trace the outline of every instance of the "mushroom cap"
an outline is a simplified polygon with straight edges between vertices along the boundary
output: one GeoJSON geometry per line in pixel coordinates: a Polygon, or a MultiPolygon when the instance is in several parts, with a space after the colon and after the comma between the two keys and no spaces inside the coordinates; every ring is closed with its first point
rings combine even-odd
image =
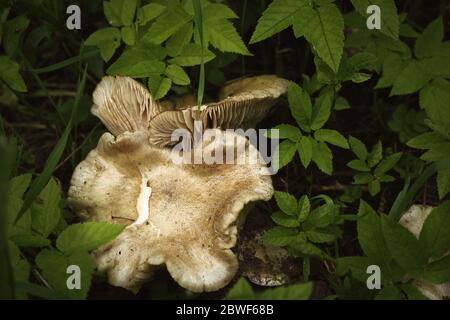
{"type": "MultiPolygon", "coordinates": [[[[425,222],[427,218],[434,208],[435,207],[430,206],[418,205],[413,205],[404,213],[399,222],[413,234],[417,238],[419,238],[420,233],[425,222]]],[[[413,283],[421,292],[423,295],[432,300],[440,300],[450,297],[450,283],[436,284],[431,283],[421,280],[414,279],[413,283]]],[[[450,255],[450,252],[445,253],[450,255]]]]}
{"type": "MultiPolygon", "coordinates": [[[[107,221],[130,224],[116,239],[97,250],[94,254],[99,270],[107,272],[110,283],[136,292],[151,276],[156,266],[165,265],[172,276],[181,286],[194,292],[213,291],[223,287],[230,282],[238,269],[238,262],[231,249],[236,243],[238,219],[246,205],[256,200],[269,200],[273,192],[270,176],[265,174],[266,167],[263,163],[238,165],[220,164],[174,164],[169,149],[156,148],[149,144],[147,132],[124,132],[116,138],[107,132],[102,136],[97,147],[77,167],[72,178],[68,199],[69,205],[85,219],[107,221]]],[[[237,151],[244,143],[246,152],[257,151],[245,137],[215,129],[216,140],[203,142],[204,156],[217,148],[230,148],[230,135],[235,139],[237,151]]]]}
{"type": "MultiPolygon", "coordinates": [[[[289,81],[285,79],[272,75],[263,75],[261,76],[249,77],[231,81],[223,87],[219,95],[219,102],[211,103],[200,107],[200,120],[202,121],[204,129],[212,128],[231,129],[241,128],[246,129],[254,126],[265,117],[276,102],[279,97],[287,92],[289,81]]],[[[194,126],[194,113],[197,108],[197,106],[180,110],[176,110],[161,112],[150,121],[149,128],[150,144],[162,147],[172,144],[171,137],[172,132],[178,128],[184,128],[192,131],[194,126]]]]}
{"type": "Polygon", "coordinates": [[[139,82],[128,77],[119,77],[105,76],[97,86],[93,94],[93,105],[91,109],[92,113],[101,119],[110,132],[116,136],[127,131],[131,132],[142,130],[147,130],[149,121],[160,112],[160,108],[159,103],[155,102],[146,88],[139,82]]]}

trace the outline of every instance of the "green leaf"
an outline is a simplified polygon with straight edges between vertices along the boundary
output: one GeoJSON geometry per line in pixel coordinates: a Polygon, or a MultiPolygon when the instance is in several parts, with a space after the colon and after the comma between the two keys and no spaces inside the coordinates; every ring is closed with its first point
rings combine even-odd
{"type": "Polygon", "coordinates": [[[237,283],[230,289],[224,299],[227,300],[252,300],[256,298],[254,293],[250,284],[245,278],[241,277],[237,283]]]}
{"type": "Polygon", "coordinates": [[[450,98],[450,81],[440,78],[435,79],[420,91],[420,96],[419,103],[421,107],[425,110],[429,118],[434,121],[443,123],[450,128],[450,109],[448,106],[448,102],[450,98]]]}
{"type": "Polygon", "coordinates": [[[438,190],[439,195],[439,199],[443,199],[450,191],[450,170],[439,170],[437,174],[437,180],[436,178],[438,190]]]}
{"type": "Polygon", "coordinates": [[[391,96],[396,95],[404,95],[411,94],[419,90],[425,86],[430,79],[430,76],[420,61],[412,60],[400,73],[394,82],[393,87],[390,93],[391,96]]]}
{"type": "Polygon", "coordinates": [[[172,36],[170,38],[166,43],[165,47],[169,56],[174,57],[178,56],[182,51],[185,46],[191,41],[193,33],[193,26],[192,21],[183,26],[172,36]]]}
{"type": "Polygon", "coordinates": [[[292,216],[296,216],[297,214],[297,201],[295,197],[288,193],[287,192],[275,191],[274,193],[274,197],[279,208],[285,213],[292,216]]]}
{"type": "Polygon", "coordinates": [[[367,268],[370,264],[368,257],[358,256],[351,256],[347,257],[341,257],[336,260],[336,274],[341,277],[351,272],[351,273],[354,278],[364,282],[367,280],[368,275],[366,272],[367,268]]]}
{"type": "Polygon", "coordinates": [[[387,158],[380,162],[380,163],[376,168],[374,172],[375,176],[380,176],[385,173],[391,169],[395,166],[402,156],[402,152],[398,152],[387,157],[387,158]]]}
{"type": "Polygon", "coordinates": [[[401,290],[405,293],[409,301],[410,300],[430,300],[425,296],[424,296],[420,290],[415,286],[411,284],[404,284],[400,286],[401,290]]]}
{"type": "Polygon", "coordinates": [[[96,31],[92,34],[86,40],[84,44],[88,46],[95,46],[99,48],[101,56],[105,62],[109,61],[114,54],[117,49],[120,45],[121,31],[117,28],[110,27],[102,29],[96,31]]]}
{"type": "Polygon", "coordinates": [[[415,277],[422,272],[427,262],[427,256],[424,248],[421,242],[414,237],[414,235],[401,225],[387,217],[383,216],[382,215],[381,220],[382,233],[386,241],[390,253],[397,263],[406,271],[415,277]]]}
{"type": "Polygon", "coordinates": [[[137,14],[137,22],[142,26],[146,24],[150,21],[156,18],[162,14],[166,8],[165,6],[155,3],[150,3],[139,8],[137,14]]]}
{"type": "Polygon", "coordinates": [[[374,196],[380,192],[381,188],[380,181],[378,180],[372,180],[368,185],[368,189],[371,196],[374,196]]]}
{"type": "Polygon", "coordinates": [[[336,239],[336,235],[331,231],[327,229],[321,228],[317,228],[313,230],[309,230],[305,232],[308,239],[310,241],[314,243],[328,243],[333,241],[336,239]]]}
{"type": "Polygon", "coordinates": [[[298,220],[301,222],[305,221],[309,215],[311,207],[310,202],[310,201],[307,195],[304,195],[299,199],[298,204],[298,220]]]}
{"type": "Polygon", "coordinates": [[[236,14],[231,8],[224,4],[216,3],[209,3],[209,1],[203,9],[203,14],[205,22],[206,21],[214,21],[222,19],[235,19],[239,18],[236,14]]]}
{"type": "Polygon", "coordinates": [[[438,145],[446,141],[445,140],[440,134],[439,134],[435,132],[427,132],[420,135],[419,135],[412,139],[407,142],[407,145],[412,148],[423,149],[430,149],[434,147],[432,146],[438,145]]]}
{"type": "Polygon", "coordinates": [[[361,160],[364,161],[367,159],[368,155],[368,151],[365,145],[358,139],[352,136],[350,136],[349,139],[350,148],[355,155],[361,160]]]}
{"type": "Polygon", "coordinates": [[[377,89],[381,88],[385,88],[393,86],[397,78],[401,72],[405,69],[406,65],[408,65],[408,61],[405,61],[402,56],[396,53],[392,53],[385,57],[382,63],[382,75],[379,80],[375,87],[377,89]]]}
{"type": "Polygon", "coordinates": [[[299,141],[299,143],[297,147],[297,149],[302,165],[306,168],[308,167],[312,159],[312,156],[313,152],[311,140],[312,138],[304,136],[302,136],[299,141]]]}
{"type": "Polygon", "coordinates": [[[288,86],[288,95],[289,107],[292,115],[298,124],[304,131],[309,132],[312,114],[312,105],[311,100],[309,94],[305,91],[298,85],[292,82],[288,86]]]}
{"type": "Polygon", "coordinates": [[[403,300],[404,297],[401,292],[398,288],[392,285],[391,286],[387,286],[381,289],[377,295],[376,294],[375,300],[403,300]]]}
{"type": "Polygon", "coordinates": [[[441,44],[441,42],[444,36],[444,30],[442,18],[443,17],[439,17],[428,25],[422,34],[417,38],[416,43],[414,48],[416,57],[421,59],[433,56],[437,51],[441,44]]]}
{"type": "Polygon", "coordinates": [[[377,5],[380,9],[381,28],[379,31],[394,39],[398,39],[399,33],[399,19],[396,6],[394,0],[352,0],[351,2],[357,11],[364,17],[368,17],[367,8],[371,5],[377,5]]]}
{"type": "Polygon", "coordinates": [[[153,98],[157,100],[158,100],[166,96],[172,85],[172,81],[166,77],[162,77],[158,75],[150,75],[148,79],[148,86],[153,98]]]}
{"type": "Polygon", "coordinates": [[[313,289],[313,285],[312,281],[307,283],[303,283],[286,286],[282,287],[267,289],[256,295],[259,300],[308,300],[312,293],[313,289]]]}
{"type": "Polygon", "coordinates": [[[61,233],[57,239],[56,244],[57,248],[63,252],[70,253],[78,250],[91,251],[104,244],[112,240],[119,235],[125,226],[103,222],[89,222],[85,223],[82,223],[71,225],[61,233]]]}
{"type": "Polygon", "coordinates": [[[250,40],[250,44],[256,43],[266,39],[278,33],[292,25],[292,17],[308,4],[303,0],[274,0],[263,13],[259,19],[255,30],[250,40]]]}
{"type": "Polygon", "coordinates": [[[243,55],[251,55],[246,46],[242,40],[240,36],[231,22],[225,19],[218,20],[213,20],[210,22],[207,20],[205,24],[205,31],[212,45],[219,50],[223,52],[228,52],[237,53],[243,55]]]}
{"type": "Polygon", "coordinates": [[[22,199],[23,195],[30,185],[32,177],[31,173],[27,173],[27,174],[20,175],[13,178],[9,181],[8,196],[12,196],[18,198],[18,199],[22,199]]]}
{"type": "Polygon", "coordinates": [[[335,4],[323,2],[321,6],[317,7],[305,6],[294,15],[294,30],[298,30],[296,34],[302,33],[306,39],[314,48],[319,56],[336,74],[338,70],[343,51],[344,41],[344,20],[341,13],[335,4]]]}
{"type": "Polygon", "coordinates": [[[43,276],[56,291],[64,295],[73,299],[85,299],[90,289],[92,276],[94,269],[94,265],[91,257],[87,252],[77,251],[67,256],[55,250],[43,249],[36,258],[36,264],[42,271],[43,276]],[[80,268],[81,277],[80,290],[69,290],[67,285],[70,275],[67,271],[68,267],[74,265],[80,268]]]}
{"type": "Polygon", "coordinates": [[[171,79],[173,83],[177,84],[178,85],[186,85],[190,84],[190,80],[189,77],[185,71],[181,67],[177,65],[171,64],[166,68],[165,73],[169,79],[171,79]]]}
{"type": "Polygon", "coordinates": [[[157,44],[160,44],[166,40],[171,36],[177,32],[180,28],[188,22],[192,20],[192,16],[188,14],[179,6],[171,6],[170,9],[166,10],[163,14],[158,17],[144,36],[143,39],[146,41],[157,44]]]}
{"type": "Polygon", "coordinates": [[[334,109],[339,111],[343,110],[347,110],[351,108],[349,103],[348,100],[343,97],[340,96],[336,99],[334,109]]]}
{"type": "Polygon", "coordinates": [[[135,45],[136,37],[136,32],[134,28],[129,26],[123,26],[121,30],[121,37],[125,44],[132,46],[135,45]]]}
{"type": "Polygon", "coordinates": [[[362,185],[360,184],[365,184],[369,183],[374,180],[374,177],[369,173],[359,173],[354,176],[354,179],[353,184],[362,185]]]}
{"type": "Polygon", "coordinates": [[[450,249],[450,201],[448,201],[435,208],[434,208],[425,221],[422,228],[419,239],[429,256],[429,257],[438,258],[450,249]]]}
{"type": "Polygon", "coordinates": [[[275,158],[273,162],[275,167],[278,169],[282,168],[292,161],[297,149],[297,144],[289,140],[284,140],[286,141],[281,142],[275,151],[275,158]]]}
{"type": "Polygon", "coordinates": [[[346,138],[336,130],[324,129],[318,129],[314,134],[314,136],[316,140],[326,142],[345,149],[349,149],[349,146],[346,138]]]}
{"type": "Polygon", "coordinates": [[[312,161],[313,161],[321,171],[329,175],[331,175],[333,170],[333,166],[332,162],[333,156],[331,151],[326,144],[322,142],[319,142],[313,145],[313,147],[312,161]]]}
{"type": "Polygon", "coordinates": [[[277,226],[273,228],[264,233],[263,238],[264,241],[269,244],[277,246],[285,246],[289,245],[296,239],[298,235],[298,231],[295,229],[278,226],[277,226]]]}
{"type": "Polygon", "coordinates": [[[375,166],[381,161],[383,153],[383,150],[381,141],[378,141],[372,149],[372,150],[368,156],[367,161],[368,166],[371,168],[375,166]]]}
{"type": "Polygon", "coordinates": [[[319,96],[316,100],[314,107],[312,111],[311,122],[311,130],[317,130],[323,127],[328,120],[331,114],[332,104],[333,103],[331,94],[326,93],[319,96]]]}
{"type": "Polygon", "coordinates": [[[293,228],[297,227],[301,224],[300,223],[297,218],[290,215],[288,215],[280,211],[277,211],[271,215],[272,220],[279,225],[285,227],[289,228],[293,228]]]}
{"type": "Polygon", "coordinates": [[[427,265],[423,274],[422,278],[426,280],[435,284],[442,284],[450,282],[450,255],[448,255],[439,260],[434,261],[427,265]]]}
{"type": "Polygon", "coordinates": [[[49,181],[45,188],[39,194],[31,208],[32,216],[32,227],[42,235],[42,236],[47,237],[56,226],[60,218],[60,210],[59,205],[61,192],[59,186],[56,181],[52,177],[49,181]]]}
{"type": "Polygon", "coordinates": [[[15,62],[10,59],[6,56],[0,56],[0,80],[7,84],[10,88],[18,92],[26,92],[27,88],[25,83],[22,77],[19,72],[19,65],[15,62]]]}
{"type": "Polygon", "coordinates": [[[363,172],[370,172],[370,168],[367,166],[366,162],[358,159],[354,159],[347,163],[347,166],[355,170],[363,172]]]}
{"type": "Polygon", "coordinates": [[[306,220],[303,225],[303,229],[308,231],[317,228],[322,228],[328,226],[336,220],[337,212],[336,205],[329,203],[323,205],[318,207],[311,212],[306,220]]]}
{"type": "MultiPolygon", "coordinates": [[[[176,64],[183,67],[199,65],[201,62],[202,50],[200,45],[190,43],[190,44],[185,45],[180,55],[174,58],[169,60],[170,63],[176,64]]],[[[203,58],[204,56],[204,62],[206,63],[210,61],[215,58],[215,54],[205,48],[203,58]]]]}
{"type": "MultiPolygon", "coordinates": [[[[279,130],[278,134],[278,138],[281,139],[289,139],[293,141],[295,141],[299,140],[302,136],[300,131],[297,127],[287,124],[281,124],[271,129],[269,132],[273,130],[279,130]]],[[[273,137],[273,133],[269,133],[269,137],[273,137]]]]}

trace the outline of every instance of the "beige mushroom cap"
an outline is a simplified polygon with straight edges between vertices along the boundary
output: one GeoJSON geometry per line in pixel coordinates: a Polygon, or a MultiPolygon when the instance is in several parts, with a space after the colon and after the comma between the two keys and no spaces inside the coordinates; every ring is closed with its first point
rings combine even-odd
{"type": "MultiPolygon", "coordinates": [[[[89,220],[127,222],[138,221],[129,226],[113,241],[96,251],[95,256],[99,269],[107,272],[110,283],[136,292],[151,276],[156,266],[165,264],[170,274],[181,286],[194,292],[211,291],[224,287],[234,276],[238,267],[237,259],[230,249],[236,244],[238,218],[242,215],[244,207],[251,202],[259,200],[269,200],[273,192],[270,176],[264,174],[265,164],[244,165],[206,164],[190,165],[172,163],[170,150],[151,147],[144,132],[126,132],[115,138],[107,132],[101,138],[98,145],[75,170],[69,191],[69,204],[83,217],[89,220]]],[[[244,143],[247,150],[254,148],[244,137],[215,129],[216,139],[212,142],[204,142],[203,153],[216,150],[217,144],[225,149],[229,147],[225,135],[234,135],[237,142],[237,148],[244,143]]]]}
{"type": "MultiPolygon", "coordinates": [[[[425,221],[434,208],[430,206],[417,205],[413,205],[408,211],[404,213],[399,222],[412,233],[418,239],[425,221]]],[[[414,280],[414,284],[421,292],[424,295],[428,298],[434,300],[441,300],[446,297],[450,297],[450,283],[439,284],[435,284],[431,283],[421,280],[414,280]]],[[[450,254],[448,251],[447,254],[450,254]]]]}
{"type": "MultiPolygon", "coordinates": [[[[289,81],[285,79],[272,75],[257,76],[239,79],[230,82],[223,87],[219,95],[219,102],[208,104],[200,108],[200,120],[202,121],[204,129],[212,128],[231,129],[241,128],[246,129],[254,126],[265,117],[276,102],[279,97],[287,92],[289,81]]],[[[150,141],[152,145],[163,147],[172,144],[171,135],[174,129],[181,128],[187,129],[192,131],[194,126],[194,113],[197,108],[197,106],[180,110],[167,111],[160,113],[151,120],[149,126],[150,141]]]]}

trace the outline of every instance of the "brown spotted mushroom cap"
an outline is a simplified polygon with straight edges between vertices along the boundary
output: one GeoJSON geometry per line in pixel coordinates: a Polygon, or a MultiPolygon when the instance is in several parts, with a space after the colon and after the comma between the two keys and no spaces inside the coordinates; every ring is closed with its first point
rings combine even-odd
{"type": "MultiPolygon", "coordinates": [[[[200,107],[200,120],[202,121],[204,129],[210,128],[231,129],[241,128],[246,129],[253,127],[265,117],[281,95],[286,94],[289,82],[288,80],[272,75],[263,75],[261,76],[249,77],[231,81],[223,87],[219,95],[219,102],[210,103],[200,107]]],[[[172,144],[171,135],[174,129],[179,128],[183,128],[192,131],[194,127],[195,111],[199,108],[195,106],[181,110],[167,111],[160,113],[151,120],[149,125],[150,141],[154,146],[167,146],[172,144]]]]}
{"type": "MultiPolygon", "coordinates": [[[[115,135],[105,133],[94,150],[75,169],[68,194],[69,205],[85,220],[128,224],[125,230],[114,240],[93,252],[99,270],[107,272],[110,283],[137,292],[143,283],[149,280],[157,266],[165,266],[174,279],[183,287],[195,292],[218,290],[229,283],[238,269],[237,259],[231,249],[236,243],[238,221],[245,216],[245,208],[254,201],[270,199],[274,191],[264,163],[238,165],[220,164],[176,164],[172,161],[170,149],[157,148],[149,143],[149,135],[144,126],[145,121],[152,116],[152,101],[138,85],[122,78],[107,78],[96,91],[95,110],[105,124],[115,135]]],[[[243,147],[246,151],[258,152],[244,137],[236,134],[215,129],[217,139],[203,142],[203,155],[211,154],[212,150],[243,147]],[[226,135],[232,135],[238,145],[229,146],[230,139],[226,139],[226,135]]]]}

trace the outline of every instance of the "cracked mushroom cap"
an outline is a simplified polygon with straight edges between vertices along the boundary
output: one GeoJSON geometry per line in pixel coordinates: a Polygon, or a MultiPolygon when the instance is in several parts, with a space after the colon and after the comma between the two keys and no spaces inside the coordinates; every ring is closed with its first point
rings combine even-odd
{"type": "MultiPolygon", "coordinates": [[[[146,131],[124,132],[115,138],[108,132],[102,136],[96,149],[90,152],[86,159],[78,165],[72,177],[68,200],[70,206],[85,220],[104,221],[129,224],[118,237],[95,252],[95,258],[99,270],[107,272],[110,283],[137,292],[143,283],[149,280],[157,266],[165,265],[172,276],[181,286],[194,292],[218,290],[228,284],[234,276],[238,267],[237,259],[231,249],[236,243],[238,221],[245,215],[245,209],[251,202],[270,199],[273,192],[270,176],[266,175],[264,163],[251,165],[207,164],[173,164],[170,150],[151,146],[146,131]]],[[[237,145],[233,145],[238,151],[243,144],[247,152],[254,148],[245,137],[215,129],[216,140],[203,142],[203,154],[209,154],[218,148],[230,149],[228,135],[233,135],[237,145]]]]}
{"type": "MultiPolygon", "coordinates": [[[[265,117],[280,96],[286,93],[289,84],[288,80],[272,75],[263,75],[261,76],[249,77],[231,81],[223,87],[219,95],[219,102],[211,103],[200,107],[200,120],[202,121],[204,129],[210,128],[235,129],[237,128],[246,129],[254,126],[265,117]]],[[[153,145],[162,147],[172,144],[171,137],[172,132],[178,128],[189,129],[192,133],[194,129],[194,116],[197,106],[180,110],[176,110],[161,112],[150,121],[149,127],[150,141],[153,145]]]]}
{"type": "MultiPolygon", "coordinates": [[[[418,205],[413,205],[409,210],[404,213],[399,222],[413,234],[417,238],[419,238],[420,233],[425,222],[430,213],[433,211],[434,207],[430,206],[418,205]]],[[[414,280],[414,285],[420,290],[423,295],[432,300],[437,300],[448,299],[450,296],[450,283],[436,284],[431,283],[421,280],[414,280]]],[[[450,252],[445,253],[450,255],[450,252]]]]}

